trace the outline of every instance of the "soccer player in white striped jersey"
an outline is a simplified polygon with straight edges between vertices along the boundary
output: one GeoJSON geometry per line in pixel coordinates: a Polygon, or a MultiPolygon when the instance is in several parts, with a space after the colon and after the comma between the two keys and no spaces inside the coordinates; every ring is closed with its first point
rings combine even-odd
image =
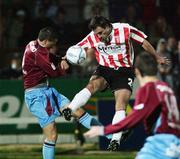
{"type": "MultiPolygon", "coordinates": [[[[158,55],[152,45],[146,40],[147,36],[142,32],[126,23],[112,23],[104,17],[100,16],[94,16],[89,25],[90,29],[92,30],[82,41],[77,44],[83,48],[87,51],[87,55],[93,53],[95,54],[97,62],[100,63],[96,70],[93,74],[87,86],[78,93],[75,96],[67,108],[63,110],[64,117],[69,120],[74,112],[80,107],[86,104],[86,103],[95,92],[105,90],[108,86],[113,93],[115,98],[115,113],[111,124],[115,124],[125,118],[126,114],[125,110],[130,98],[132,92],[132,88],[134,79],[134,69],[133,65],[134,61],[134,52],[132,44],[132,41],[134,41],[142,46],[144,50],[153,56],[159,64],[169,64],[169,59],[165,58],[158,55]]],[[[114,151],[118,150],[120,143],[122,132],[114,133],[108,148],[110,151],[114,151]]]]}

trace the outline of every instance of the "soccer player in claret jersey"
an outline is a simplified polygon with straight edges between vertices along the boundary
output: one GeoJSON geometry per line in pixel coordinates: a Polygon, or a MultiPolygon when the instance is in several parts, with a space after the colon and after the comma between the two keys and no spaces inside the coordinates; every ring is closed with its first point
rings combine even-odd
{"type": "MultiPolygon", "coordinates": [[[[55,122],[55,118],[60,117],[60,109],[69,104],[69,100],[55,89],[48,84],[48,78],[50,78],[62,76],[69,67],[68,63],[52,53],[50,53],[50,49],[57,43],[58,37],[57,31],[50,27],[47,27],[40,30],[37,40],[31,41],[26,47],[23,58],[22,65],[24,82],[25,94],[25,101],[27,106],[29,110],[38,120],[41,127],[42,127],[45,139],[43,146],[43,159],[54,159],[54,153],[55,145],[57,138],[57,132],[55,122]]],[[[90,128],[91,124],[96,125],[101,125],[97,120],[87,113],[80,109],[78,111],[82,112],[80,118],[79,122],[86,127],[90,128]]]]}
{"type": "Polygon", "coordinates": [[[150,136],[151,136],[147,138],[145,143],[143,147],[137,155],[136,159],[180,159],[180,109],[177,104],[175,96],[173,91],[166,83],[159,81],[156,76],[157,72],[157,64],[154,58],[144,53],[137,57],[135,64],[135,68],[136,76],[140,83],[140,87],[136,94],[134,107],[131,113],[123,120],[113,125],[93,127],[89,131],[84,134],[88,137],[93,137],[99,135],[105,135],[129,129],[134,127],[138,124],[142,122],[144,123],[145,129],[150,136]]]}
{"type": "MultiPolygon", "coordinates": [[[[152,46],[146,39],[147,36],[142,32],[126,23],[112,23],[107,19],[101,16],[95,16],[91,21],[89,26],[92,31],[80,42],[77,45],[81,46],[87,50],[87,55],[93,53],[95,54],[97,61],[99,65],[90,80],[86,87],[76,94],[74,98],[71,102],[68,108],[64,109],[63,113],[66,119],[69,120],[76,109],[84,105],[90,98],[95,92],[103,90],[109,86],[115,97],[115,113],[112,122],[114,124],[125,118],[126,113],[125,112],[126,106],[128,103],[131,95],[134,78],[134,71],[133,67],[134,59],[134,52],[132,44],[132,40],[139,44],[150,54],[155,58],[157,62],[161,64],[168,63],[168,59],[161,57],[157,54],[155,50],[152,46]]],[[[110,143],[108,149],[112,151],[116,150],[119,148],[122,131],[113,135],[110,143]]]]}

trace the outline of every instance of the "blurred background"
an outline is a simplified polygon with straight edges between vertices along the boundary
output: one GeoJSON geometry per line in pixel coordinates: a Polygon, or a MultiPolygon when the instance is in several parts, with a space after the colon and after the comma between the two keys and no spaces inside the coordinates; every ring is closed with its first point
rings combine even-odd
{"type": "MultiPolygon", "coordinates": [[[[24,144],[29,143],[34,144],[41,143],[42,139],[41,132],[36,120],[28,113],[24,104],[22,78],[21,63],[24,49],[28,41],[35,40],[40,29],[46,26],[53,26],[57,28],[59,32],[59,42],[57,46],[51,49],[52,53],[55,53],[61,56],[65,55],[65,53],[68,47],[75,44],[80,41],[89,33],[88,24],[93,15],[102,15],[108,18],[113,22],[126,22],[142,31],[148,36],[148,40],[152,43],[158,53],[171,59],[172,63],[168,66],[159,66],[158,77],[162,80],[167,82],[174,89],[179,104],[180,98],[180,0],[0,0],[0,144],[24,144]]],[[[65,77],[51,81],[54,86],[63,94],[71,99],[75,94],[85,86],[91,74],[94,70],[96,66],[96,62],[88,59],[82,66],[72,66],[65,77]]],[[[105,107],[112,107],[114,101],[111,92],[97,93],[88,103],[85,107],[85,109],[102,120],[100,114],[105,113],[108,117],[104,120],[111,122],[111,116],[108,110],[102,112],[101,104],[105,107]]],[[[83,145],[84,141],[81,131],[82,128],[76,122],[66,123],[63,119],[59,119],[58,124],[60,135],[59,142],[64,143],[73,143],[78,140],[79,145],[83,145]]],[[[137,150],[143,142],[144,137],[136,136],[138,140],[134,146],[129,147],[125,145],[124,149],[130,149],[137,150]]],[[[100,139],[95,139],[91,141],[86,141],[86,143],[100,143],[99,149],[104,149],[105,141],[100,139]]],[[[136,55],[143,51],[140,46],[134,44],[136,55]]],[[[134,93],[131,100],[129,110],[133,104],[134,93]]],[[[134,87],[134,92],[138,86],[136,81],[134,87]]],[[[133,138],[131,145],[135,142],[133,138]]],[[[143,133],[141,129],[137,131],[143,133]]],[[[110,109],[113,113],[114,110],[110,109]]]]}

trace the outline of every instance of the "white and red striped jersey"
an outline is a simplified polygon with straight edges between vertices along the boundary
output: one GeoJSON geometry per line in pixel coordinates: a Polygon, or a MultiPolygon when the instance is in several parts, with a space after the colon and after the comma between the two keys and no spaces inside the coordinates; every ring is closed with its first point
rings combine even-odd
{"type": "Polygon", "coordinates": [[[88,34],[82,41],[77,44],[78,45],[84,48],[94,48],[96,57],[97,60],[100,65],[108,67],[117,69],[119,67],[132,67],[134,60],[134,52],[132,44],[132,40],[140,44],[142,44],[144,40],[147,36],[142,32],[126,23],[114,23],[112,24],[113,28],[111,34],[111,39],[110,43],[106,44],[105,43],[100,41],[98,37],[95,35],[93,31],[88,34]]]}

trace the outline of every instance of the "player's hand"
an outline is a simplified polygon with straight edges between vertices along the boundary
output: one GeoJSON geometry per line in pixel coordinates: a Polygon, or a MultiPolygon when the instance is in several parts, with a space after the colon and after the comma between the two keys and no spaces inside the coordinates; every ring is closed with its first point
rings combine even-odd
{"type": "Polygon", "coordinates": [[[62,60],[67,60],[67,59],[66,55],[62,57],[62,60]]]}
{"type": "Polygon", "coordinates": [[[62,70],[66,70],[69,69],[69,65],[66,60],[63,59],[60,64],[60,66],[62,70]]]}
{"type": "Polygon", "coordinates": [[[164,64],[169,65],[171,63],[170,59],[166,58],[168,57],[157,56],[156,59],[159,65],[160,64],[164,64]]]}
{"type": "Polygon", "coordinates": [[[84,134],[85,137],[92,138],[97,136],[101,136],[104,135],[104,126],[92,126],[90,130],[85,133],[84,134]]]}

